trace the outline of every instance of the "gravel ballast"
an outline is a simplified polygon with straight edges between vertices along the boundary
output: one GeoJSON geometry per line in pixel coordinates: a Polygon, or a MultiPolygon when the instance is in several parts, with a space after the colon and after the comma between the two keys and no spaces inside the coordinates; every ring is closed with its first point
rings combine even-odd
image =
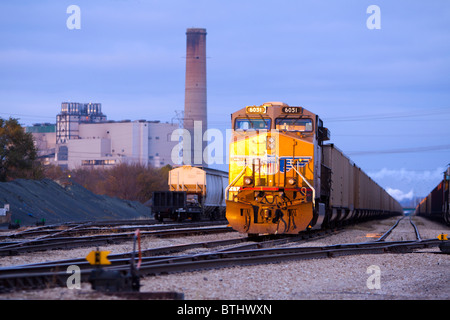
{"type": "MultiPolygon", "coordinates": [[[[183,293],[185,299],[258,300],[341,299],[379,299],[383,300],[402,299],[450,299],[450,255],[441,254],[437,247],[403,254],[374,254],[345,256],[323,259],[315,259],[246,266],[146,277],[141,280],[141,292],[158,291],[174,291],[183,293]]],[[[289,246],[321,246],[334,244],[372,241],[388,230],[398,218],[369,222],[349,227],[344,231],[331,236],[299,244],[290,243],[289,246]]],[[[0,299],[112,299],[116,298],[92,291],[89,283],[83,283],[81,290],[62,288],[57,288],[35,291],[20,291],[0,295],[0,299]]],[[[85,256],[93,248],[84,248],[58,252],[40,253],[0,258],[0,268],[10,265],[85,256]]],[[[238,237],[237,233],[167,239],[149,238],[143,239],[143,248],[166,246],[171,243],[177,244],[238,237]]],[[[423,239],[436,238],[439,233],[450,233],[449,227],[418,217],[413,218],[423,239]]],[[[414,233],[409,218],[405,218],[386,240],[414,240],[414,233]]],[[[131,244],[126,244],[100,248],[116,253],[129,251],[131,244]]]]}

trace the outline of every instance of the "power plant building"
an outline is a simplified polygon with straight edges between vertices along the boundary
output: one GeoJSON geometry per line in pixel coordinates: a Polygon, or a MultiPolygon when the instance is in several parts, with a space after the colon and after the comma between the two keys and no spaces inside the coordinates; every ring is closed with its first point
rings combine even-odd
{"type": "Polygon", "coordinates": [[[78,139],[79,125],[82,123],[98,123],[106,121],[106,116],[101,111],[101,103],[85,103],[85,104],[73,102],[63,102],[61,105],[61,112],[57,116],[56,130],[57,136],[57,143],[62,144],[67,142],[72,139],[78,139]]]}
{"type": "Polygon", "coordinates": [[[43,153],[54,154],[54,159],[53,163],[65,169],[75,169],[80,167],[105,168],[121,163],[138,163],[145,166],[150,165],[158,168],[168,164],[174,165],[171,158],[171,151],[178,142],[171,141],[172,132],[178,128],[178,124],[164,123],[157,121],[138,120],[108,121],[106,116],[101,111],[101,104],[87,104],[62,102],[61,107],[61,112],[57,115],[56,132],[52,134],[48,132],[45,137],[38,130],[43,125],[36,125],[27,128],[27,132],[32,132],[36,145],[52,147],[39,152],[43,153]]]}
{"type": "Polygon", "coordinates": [[[55,124],[47,123],[37,123],[32,126],[26,127],[25,131],[32,134],[35,147],[37,151],[37,156],[39,161],[44,165],[55,164],[56,136],[56,128],[55,124]]]}
{"type": "Polygon", "coordinates": [[[106,115],[102,113],[102,107],[100,103],[61,102],[61,111],[56,118],[56,126],[52,132],[43,132],[44,128],[39,125],[28,127],[27,131],[32,132],[41,158],[46,159],[46,163],[54,163],[65,169],[73,169],[81,167],[110,167],[120,163],[137,163],[159,167],[166,165],[179,165],[181,156],[183,164],[207,166],[207,161],[204,157],[204,151],[208,143],[206,135],[207,125],[206,49],[206,29],[200,28],[188,28],[186,32],[186,60],[185,99],[183,123],[184,130],[182,155],[180,152],[173,160],[172,152],[180,141],[172,141],[172,133],[179,128],[178,123],[161,123],[157,121],[138,120],[108,121],[106,115]]]}

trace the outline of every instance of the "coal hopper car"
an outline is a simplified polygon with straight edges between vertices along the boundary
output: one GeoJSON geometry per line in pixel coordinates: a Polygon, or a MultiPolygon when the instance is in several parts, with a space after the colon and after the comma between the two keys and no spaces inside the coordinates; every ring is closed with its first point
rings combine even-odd
{"type": "Polygon", "coordinates": [[[442,222],[450,226],[450,164],[443,174],[443,180],[425,197],[421,201],[416,207],[415,214],[421,216],[442,222]]]}

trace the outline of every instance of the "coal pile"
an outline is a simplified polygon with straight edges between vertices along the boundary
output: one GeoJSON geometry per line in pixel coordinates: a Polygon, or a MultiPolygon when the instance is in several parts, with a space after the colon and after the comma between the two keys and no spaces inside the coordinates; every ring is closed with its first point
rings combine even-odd
{"type": "Polygon", "coordinates": [[[44,219],[46,224],[83,221],[93,221],[150,218],[151,214],[149,208],[138,202],[134,201],[123,200],[102,195],[97,195],[86,189],[80,185],[72,182],[71,183],[59,184],[52,180],[47,179],[39,180],[30,180],[18,179],[11,182],[6,182],[0,183],[0,208],[5,204],[10,204],[10,210],[12,214],[11,222],[20,221],[20,225],[24,226],[29,225],[34,225],[44,219]]]}

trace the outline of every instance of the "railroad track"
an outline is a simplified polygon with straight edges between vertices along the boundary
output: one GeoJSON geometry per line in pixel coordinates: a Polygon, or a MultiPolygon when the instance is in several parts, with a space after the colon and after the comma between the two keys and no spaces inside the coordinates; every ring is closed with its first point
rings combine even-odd
{"type": "MultiPolygon", "coordinates": [[[[406,218],[406,216],[402,216],[402,217],[398,219],[390,229],[384,233],[381,237],[374,241],[378,242],[385,241],[397,227],[400,223],[402,221],[406,218]]],[[[420,241],[422,239],[420,235],[419,231],[416,225],[412,220],[412,216],[409,216],[409,221],[414,230],[416,240],[420,241]]]]}
{"type": "MultiPolygon", "coordinates": [[[[134,232],[127,232],[104,234],[99,234],[88,236],[83,236],[71,237],[66,235],[63,237],[59,236],[55,238],[55,234],[40,237],[29,240],[13,242],[0,242],[0,256],[16,255],[21,253],[60,249],[66,249],[87,246],[101,246],[118,243],[131,240],[134,236],[134,232]]],[[[178,226],[174,227],[167,225],[160,228],[153,228],[156,230],[146,231],[141,231],[141,237],[152,236],[157,237],[180,236],[232,232],[233,229],[225,225],[214,225],[210,226],[198,225],[194,227],[178,226]]],[[[74,231],[75,227],[69,230],[74,231]]]]}
{"type": "Polygon", "coordinates": [[[118,221],[97,221],[77,223],[68,223],[45,226],[35,227],[10,234],[4,235],[0,235],[0,241],[7,241],[13,239],[20,239],[40,236],[53,237],[63,234],[67,236],[78,236],[95,233],[117,233],[131,231],[138,229],[145,231],[193,227],[212,226],[222,224],[227,224],[227,220],[219,221],[187,222],[185,223],[164,223],[154,220],[120,220],[118,221]]]}
{"type": "MultiPolygon", "coordinates": [[[[252,239],[245,238],[233,239],[144,250],[142,254],[142,260],[139,272],[142,277],[157,275],[242,265],[249,265],[267,263],[275,263],[292,260],[327,258],[350,255],[393,253],[403,253],[412,252],[417,249],[433,247],[441,244],[438,239],[423,239],[408,241],[392,241],[388,242],[379,239],[373,242],[369,242],[311,247],[286,247],[264,248],[270,246],[276,246],[287,242],[308,240],[308,235],[301,235],[297,237],[287,237],[259,242],[241,244],[241,242],[247,242],[252,239]],[[171,252],[177,252],[200,247],[213,248],[218,246],[231,245],[238,245],[233,247],[219,250],[215,250],[204,253],[169,256],[161,254],[171,252]]],[[[81,280],[86,282],[93,268],[82,259],[72,259],[61,261],[19,266],[0,269],[0,288],[4,291],[16,289],[32,289],[59,286],[65,286],[68,278],[67,267],[74,264],[80,267],[80,274],[81,280]]],[[[112,255],[107,258],[113,263],[103,269],[110,270],[116,270],[126,273],[130,268],[130,253],[118,255],[112,255]]],[[[317,236],[326,236],[326,232],[317,232],[317,236]]]]}
{"type": "MultiPolygon", "coordinates": [[[[260,249],[292,242],[299,242],[319,239],[333,233],[339,232],[339,230],[317,230],[310,232],[304,232],[296,236],[274,236],[244,237],[222,240],[209,241],[147,249],[141,252],[144,262],[152,262],[171,258],[162,254],[171,254],[194,249],[205,248],[211,249],[212,248],[233,245],[235,246],[219,250],[218,252],[223,252],[241,250],[260,249]],[[246,243],[241,245],[244,241],[246,243]]],[[[0,276],[15,277],[19,276],[32,278],[34,275],[39,279],[39,274],[43,274],[43,278],[46,278],[47,274],[60,270],[66,270],[68,266],[76,264],[81,269],[87,269],[92,270],[92,267],[85,258],[76,258],[74,259],[68,259],[47,262],[13,266],[0,268],[0,276]]],[[[125,253],[108,255],[108,260],[115,266],[128,264],[132,251],[125,253]]],[[[47,283],[51,281],[38,279],[37,283],[47,283]]]]}
{"type": "MultiPolygon", "coordinates": [[[[267,263],[275,263],[292,260],[327,258],[349,255],[392,253],[403,253],[412,252],[417,249],[439,246],[440,241],[436,239],[427,239],[429,240],[411,241],[378,242],[337,245],[318,247],[301,247],[258,249],[227,251],[215,251],[207,253],[170,257],[166,256],[148,257],[143,259],[139,270],[140,276],[148,276],[226,267],[267,263]]],[[[32,289],[59,286],[65,286],[69,275],[66,270],[67,263],[54,266],[46,265],[39,266],[44,270],[48,270],[53,267],[52,271],[38,271],[30,266],[0,270],[0,289],[4,290],[17,289],[32,289]]],[[[107,270],[117,270],[126,272],[130,269],[129,258],[111,259],[112,265],[103,268],[107,270]]],[[[81,268],[81,281],[86,281],[93,268],[89,267],[81,268]]]]}

